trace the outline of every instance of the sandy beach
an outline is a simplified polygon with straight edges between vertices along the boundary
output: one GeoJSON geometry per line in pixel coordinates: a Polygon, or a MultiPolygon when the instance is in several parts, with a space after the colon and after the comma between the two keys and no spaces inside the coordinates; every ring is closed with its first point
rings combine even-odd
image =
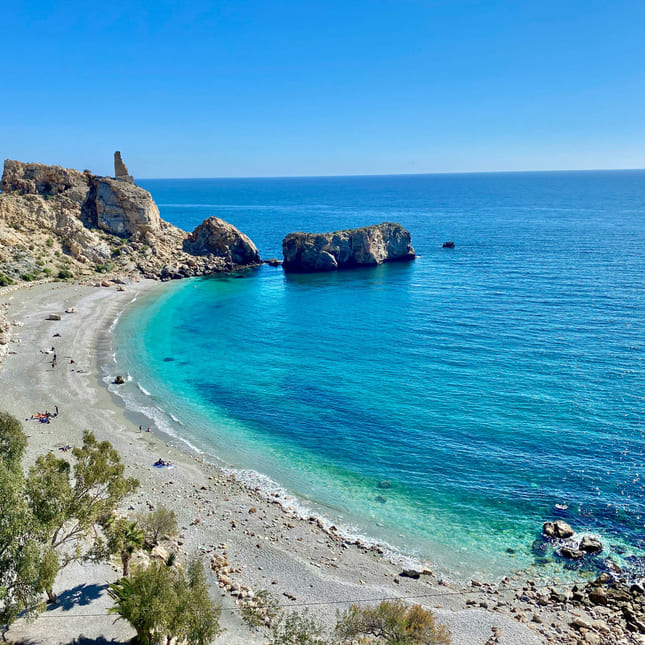
{"type": "MultiPolygon", "coordinates": [[[[170,546],[182,557],[198,553],[208,570],[214,596],[222,606],[221,626],[226,629],[215,643],[267,643],[267,632],[247,626],[242,619],[237,599],[248,591],[269,590],[286,609],[308,610],[330,625],[352,602],[404,597],[436,611],[439,619],[451,629],[454,645],[567,643],[584,641],[569,640],[569,623],[578,615],[589,621],[602,615],[585,615],[577,609],[567,612],[540,602],[540,590],[516,575],[495,585],[474,584],[461,589],[440,579],[429,569],[416,579],[401,575],[402,565],[387,561],[376,549],[349,543],[314,518],[300,518],[282,506],[279,499],[266,499],[257,489],[253,491],[216,466],[172,446],[158,432],[139,432],[139,421],[116,402],[102,379],[98,358],[110,345],[110,325],[139,292],[164,289],[164,284],[146,281],[125,285],[125,290],[61,283],[47,283],[15,290],[0,290],[0,302],[8,320],[15,323],[0,372],[0,408],[20,419],[29,438],[27,462],[50,450],[60,455],[59,447],[80,444],[83,430],[91,429],[99,440],[109,440],[119,452],[129,475],[136,476],[142,484],[123,510],[131,513],[164,505],[179,515],[180,537],[170,546]],[[229,589],[211,566],[213,556],[229,558],[229,589]],[[49,425],[27,420],[34,412],[53,411],[57,405],[60,413],[49,425]],[[159,458],[173,460],[174,469],[158,469],[151,466],[159,458]],[[61,321],[47,319],[51,313],[61,314],[61,321]],[[57,355],[57,365],[52,367],[52,347],[57,355]]],[[[134,634],[128,625],[107,615],[106,584],[118,578],[119,568],[114,564],[70,567],[61,573],[54,588],[61,598],[33,623],[18,620],[7,633],[8,640],[33,643],[126,643],[134,634]]]]}

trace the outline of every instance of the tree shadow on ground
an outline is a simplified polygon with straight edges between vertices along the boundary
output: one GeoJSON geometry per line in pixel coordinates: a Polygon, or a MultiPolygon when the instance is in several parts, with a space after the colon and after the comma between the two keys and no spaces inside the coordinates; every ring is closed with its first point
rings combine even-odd
{"type": "Polygon", "coordinates": [[[53,610],[59,608],[67,612],[76,606],[82,606],[87,605],[96,600],[100,597],[101,593],[107,586],[107,584],[100,585],[96,584],[82,584],[65,591],[58,595],[56,602],[48,606],[48,610],[53,610]]]}
{"type": "Polygon", "coordinates": [[[131,642],[130,640],[126,641],[120,640],[109,640],[103,637],[92,638],[81,635],[73,640],[70,645],[123,645],[131,642]]]}

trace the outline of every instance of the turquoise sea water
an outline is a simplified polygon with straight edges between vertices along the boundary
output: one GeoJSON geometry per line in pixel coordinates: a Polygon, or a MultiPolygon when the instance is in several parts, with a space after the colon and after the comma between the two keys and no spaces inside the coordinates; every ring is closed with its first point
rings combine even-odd
{"type": "Polygon", "coordinates": [[[599,534],[608,548],[594,563],[600,567],[607,556],[638,573],[645,550],[645,381],[643,357],[645,342],[645,171],[622,172],[538,173],[296,179],[152,180],[138,182],[152,192],[164,218],[189,231],[210,214],[227,220],[252,237],[263,257],[280,256],[281,240],[291,230],[325,231],[395,220],[412,232],[417,261],[331,274],[289,275],[268,266],[238,275],[170,283],[154,301],[146,297],[124,314],[115,330],[116,362],[133,377],[124,394],[130,405],[148,411],[159,427],[245,471],[242,475],[268,488],[275,482],[332,522],[426,560],[455,577],[496,577],[524,567],[549,576],[561,566],[534,541],[544,521],[561,516],[578,530],[599,534]],[[455,240],[455,250],[440,248],[445,240],[455,240]]]}

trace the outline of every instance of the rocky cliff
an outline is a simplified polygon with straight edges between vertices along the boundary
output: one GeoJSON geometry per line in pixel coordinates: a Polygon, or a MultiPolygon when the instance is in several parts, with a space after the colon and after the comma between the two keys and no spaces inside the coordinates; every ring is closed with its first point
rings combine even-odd
{"type": "Polygon", "coordinates": [[[209,218],[190,235],[162,220],[150,193],[135,184],[119,154],[115,153],[115,178],[97,176],[88,171],[81,172],[56,166],[6,160],[0,188],[0,286],[22,280],[27,281],[42,278],[85,278],[102,273],[169,279],[228,271],[260,264],[260,257],[252,242],[232,226],[216,218],[209,218]]]}
{"type": "Polygon", "coordinates": [[[308,233],[291,233],[283,239],[284,271],[305,272],[328,271],[365,265],[374,265],[392,261],[401,261],[414,259],[415,253],[411,243],[411,234],[398,224],[386,223],[355,229],[318,234],[308,233]]]}

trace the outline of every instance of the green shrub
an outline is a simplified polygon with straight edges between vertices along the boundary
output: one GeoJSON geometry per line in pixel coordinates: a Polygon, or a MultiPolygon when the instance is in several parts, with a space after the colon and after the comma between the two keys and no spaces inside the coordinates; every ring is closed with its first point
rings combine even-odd
{"type": "Polygon", "coordinates": [[[47,247],[51,248],[54,244],[54,240],[50,237],[48,237],[45,243],[47,247]]]}
{"type": "Polygon", "coordinates": [[[339,620],[336,627],[337,635],[342,639],[354,639],[361,636],[374,637],[380,642],[390,645],[450,645],[450,632],[446,627],[437,623],[434,614],[419,605],[409,606],[400,601],[382,601],[379,605],[362,607],[353,604],[339,620]]]}
{"type": "Polygon", "coordinates": [[[153,511],[141,513],[137,514],[137,521],[144,534],[146,544],[152,547],[158,544],[161,539],[173,537],[178,531],[177,517],[175,511],[166,509],[163,505],[153,511]]]}
{"type": "Polygon", "coordinates": [[[58,271],[57,277],[61,279],[68,279],[73,277],[73,276],[72,272],[67,269],[62,269],[58,271]]]}
{"type": "Polygon", "coordinates": [[[0,287],[7,286],[13,284],[14,281],[9,277],[1,273],[0,274],[0,287]]]}
{"type": "Polygon", "coordinates": [[[279,613],[278,602],[274,595],[265,590],[260,590],[255,595],[251,604],[247,603],[243,604],[241,608],[241,614],[244,621],[248,624],[254,627],[258,627],[266,625],[271,625],[279,613]]]}
{"type": "Polygon", "coordinates": [[[272,630],[271,645],[327,645],[328,641],[324,638],[322,626],[305,610],[303,613],[291,612],[286,614],[282,614],[272,630]]]}

